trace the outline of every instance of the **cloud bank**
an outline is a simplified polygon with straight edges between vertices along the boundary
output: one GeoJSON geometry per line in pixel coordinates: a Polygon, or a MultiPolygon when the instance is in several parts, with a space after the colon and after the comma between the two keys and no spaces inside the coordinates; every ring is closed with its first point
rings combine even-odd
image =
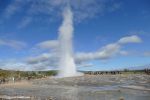
{"type": "MultiPolygon", "coordinates": [[[[107,60],[112,58],[118,55],[128,56],[128,52],[121,49],[126,45],[124,44],[141,43],[142,41],[143,40],[139,37],[135,35],[133,35],[131,36],[124,37],[120,39],[114,43],[107,44],[107,45],[102,47],[98,50],[95,52],[91,52],[87,53],[83,52],[79,52],[74,55],[75,61],[79,68],[80,67],[89,67],[93,65],[87,62],[93,60],[103,61],[103,60],[107,61],[107,60]]],[[[54,51],[53,52],[40,54],[37,56],[33,56],[25,58],[24,61],[20,62],[14,61],[12,63],[12,61],[5,63],[1,64],[2,68],[9,68],[7,69],[13,68],[11,69],[16,68],[22,70],[46,70],[57,69],[59,65],[58,64],[59,57],[60,57],[58,53],[54,51]],[[7,67],[10,66],[12,67],[7,67]]],[[[50,45],[52,41],[50,41],[44,42],[46,41],[39,43],[36,46],[40,44],[42,44],[42,45],[41,49],[45,48],[45,44],[50,43],[50,45]]],[[[53,47],[51,48],[56,47],[57,49],[57,46],[50,46],[48,48],[53,47]]],[[[149,53],[144,54],[147,55],[149,55],[149,53]]],[[[47,49],[47,46],[46,44],[46,49],[47,49]]],[[[55,39],[54,41],[56,42],[55,39]]]]}
{"type": "Polygon", "coordinates": [[[48,41],[44,41],[36,45],[37,48],[44,49],[54,49],[58,48],[59,42],[58,44],[58,40],[46,40],[48,41]]]}
{"type": "Polygon", "coordinates": [[[5,46],[15,49],[22,49],[26,47],[28,45],[24,42],[15,40],[12,40],[0,39],[0,48],[1,46],[5,46]]]}
{"type": "Polygon", "coordinates": [[[105,60],[115,56],[118,54],[127,55],[127,52],[126,51],[122,51],[121,49],[125,44],[134,43],[140,43],[142,42],[141,38],[135,35],[131,36],[129,36],[121,38],[120,40],[114,43],[109,44],[101,48],[96,52],[88,53],[77,53],[76,57],[77,61],[78,62],[82,62],[90,60],[105,60]]]}

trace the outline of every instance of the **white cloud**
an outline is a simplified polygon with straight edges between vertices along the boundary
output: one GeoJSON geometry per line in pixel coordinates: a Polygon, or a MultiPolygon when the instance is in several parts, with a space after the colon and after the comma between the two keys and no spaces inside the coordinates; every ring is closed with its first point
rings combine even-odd
{"type": "Polygon", "coordinates": [[[46,40],[48,41],[44,41],[42,42],[37,44],[36,47],[43,49],[56,49],[58,46],[58,40],[46,40]]]}
{"type": "Polygon", "coordinates": [[[0,66],[1,69],[14,70],[30,71],[34,71],[32,70],[37,71],[42,70],[40,71],[49,70],[57,69],[56,65],[51,63],[53,63],[54,62],[50,62],[48,59],[46,62],[41,62],[33,64],[28,63],[23,61],[19,61],[14,59],[12,62],[11,60],[5,61],[1,61],[0,66]]]}
{"type": "Polygon", "coordinates": [[[59,19],[63,8],[67,5],[67,2],[69,1],[71,6],[74,13],[75,18],[75,22],[81,22],[81,21],[86,19],[95,17],[98,15],[102,15],[109,11],[110,9],[113,11],[115,11],[119,9],[120,8],[119,4],[121,3],[117,3],[115,0],[14,0],[13,2],[8,5],[4,11],[4,17],[9,18],[18,12],[22,10],[24,11],[24,17],[21,22],[19,26],[19,28],[23,28],[25,27],[33,21],[30,20],[37,20],[42,19],[42,23],[45,19],[47,23],[47,20],[48,22],[50,18],[53,20],[59,19]],[[42,15],[42,14],[47,16],[48,15],[50,17],[40,18],[43,16],[39,16],[39,14],[42,15]],[[28,5],[28,9],[24,9],[24,8],[28,5]],[[108,3],[109,1],[109,5],[108,3]]]}
{"type": "MultiPolygon", "coordinates": [[[[90,65],[86,63],[83,63],[91,60],[100,60],[98,61],[106,60],[115,56],[118,54],[118,55],[120,54],[124,55],[128,52],[126,52],[122,50],[121,51],[121,46],[122,48],[123,44],[119,44],[117,41],[116,43],[112,43],[105,46],[99,49],[98,51],[94,52],[87,53],[83,52],[84,53],[79,53],[75,54],[75,61],[77,65],[77,66],[81,67],[86,66],[88,67],[93,65],[90,64],[90,65]]],[[[41,68],[45,69],[43,68],[51,68],[52,65],[55,68],[59,67],[58,66],[59,57],[58,53],[54,52],[52,52],[50,53],[42,54],[38,56],[28,58],[27,61],[28,64],[36,66],[36,67],[36,68],[40,69],[41,68]],[[37,66],[40,65],[38,68],[37,66]],[[48,63],[49,65],[49,66],[47,65],[48,63]],[[46,67],[43,67],[44,65],[46,67]],[[42,65],[43,63],[43,66],[42,65]]]]}
{"type": "Polygon", "coordinates": [[[81,62],[91,60],[97,60],[95,59],[103,60],[108,59],[116,55],[120,50],[121,46],[120,45],[116,43],[111,43],[113,44],[109,44],[101,48],[99,51],[91,53],[78,53],[76,56],[76,58],[77,62],[81,62]]]}
{"type": "Polygon", "coordinates": [[[23,0],[15,0],[7,6],[4,12],[4,16],[5,18],[9,18],[17,12],[18,10],[23,9],[21,7],[23,4],[23,0]]]}
{"type": "MultiPolygon", "coordinates": [[[[37,55],[39,56],[34,56],[26,58],[24,62],[8,62],[0,66],[4,66],[0,68],[6,68],[4,67],[11,69],[9,68],[13,68],[23,70],[43,70],[58,69],[58,62],[60,57],[58,53],[56,52],[51,52],[49,53],[45,53],[37,55]],[[12,67],[8,67],[11,66],[12,64],[12,67]]],[[[122,47],[126,44],[119,43],[119,41],[117,41],[117,42],[109,44],[100,48],[98,51],[94,52],[85,53],[85,52],[75,54],[75,61],[78,67],[90,67],[93,65],[87,62],[93,60],[105,61],[111,58],[121,54],[122,55],[126,55],[129,53],[126,51],[122,50],[122,47]]],[[[131,42],[126,42],[129,43],[140,43],[138,42],[133,42],[129,41],[131,42]]],[[[145,53],[145,55],[149,55],[149,53],[145,53]]],[[[132,36],[127,37],[130,39],[130,37],[134,37],[132,36]]],[[[122,37],[120,40],[123,39],[122,37]]],[[[141,40],[139,37],[138,38],[141,40]]]]}
{"type": "Polygon", "coordinates": [[[1,65],[2,70],[3,69],[10,70],[24,70],[22,71],[28,70],[27,66],[23,63],[19,62],[11,62],[7,61],[9,62],[5,62],[5,64],[1,65]]]}
{"type": "Polygon", "coordinates": [[[122,44],[131,43],[139,43],[143,41],[140,39],[141,38],[136,35],[132,35],[134,36],[129,36],[121,38],[118,42],[118,43],[122,44]]]}
{"type": "Polygon", "coordinates": [[[103,47],[98,51],[97,52],[83,53],[78,53],[76,56],[76,61],[79,63],[90,60],[104,60],[108,59],[117,55],[117,54],[126,55],[129,53],[126,51],[121,50],[122,46],[124,46],[124,44],[131,43],[140,43],[142,41],[140,37],[134,35],[132,36],[124,37],[120,39],[120,40],[115,43],[109,44],[103,47]]]}
{"type": "Polygon", "coordinates": [[[28,45],[24,42],[15,40],[6,40],[0,39],[0,46],[5,46],[10,47],[16,49],[21,49],[26,47],[28,45]]]}
{"type": "Polygon", "coordinates": [[[57,53],[50,52],[52,53],[44,53],[37,56],[29,57],[25,59],[25,62],[28,66],[32,66],[32,68],[30,69],[35,70],[40,70],[53,69],[57,69],[58,65],[58,62],[59,58],[57,53]]]}
{"type": "Polygon", "coordinates": [[[44,70],[42,71],[47,70],[56,70],[58,67],[57,68],[58,64],[58,59],[57,55],[56,55],[53,53],[42,53],[44,54],[40,54],[37,56],[32,56],[21,59],[17,59],[1,60],[0,58],[0,67],[1,69],[16,70],[20,70],[27,71],[25,70],[33,71],[31,70],[37,71],[42,70],[40,71],[44,70]]]}
{"type": "Polygon", "coordinates": [[[41,63],[39,62],[44,62],[51,59],[52,57],[54,59],[58,56],[56,54],[52,53],[44,53],[42,54],[41,54],[37,56],[33,57],[29,57],[26,59],[27,63],[32,64],[41,63]]]}

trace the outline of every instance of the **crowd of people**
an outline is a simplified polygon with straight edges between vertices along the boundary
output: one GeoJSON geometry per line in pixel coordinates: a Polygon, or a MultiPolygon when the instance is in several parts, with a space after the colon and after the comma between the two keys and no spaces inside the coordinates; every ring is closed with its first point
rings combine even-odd
{"type": "Polygon", "coordinates": [[[108,75],[112,75],[121,74],[121,72],[119,71],[87,71],[89,72],[85,72],[85,74],[94,75],[104,75],[102,74],[108,75]]]}
{"type": "Polygon", "coordinates": [[[1,78],[3,79],[0,79],[0,84],[2,84],[6,83],[6,79],[5,78],[1,78]]]}
{"type": "Polygon", "coordinates": [[[31,77],[21,78],[9,77],[11,78],[0,78],[0,84],[11,83],[9,82],[13,83],[18,82],[22,80],[31,80],[32,78],[31,77]]]}
{"type": "Polygon", "coordinates": [[[145,73],[149,75],[150,75],[150,69],[145,69],[145,73]]]}
{"type": "Polygon", "coordinates": [[[143,70],[138,70],[140,71],[137,70],[133,71],[135,70],[129,71],[130,70],[118,71],[90,71],[84,72],[85,74],[92,75],[113,75],[122,74],[126,72],[134,72],[132,73],[142,72],[146,74],[150,75],[150,69],[147,69],[143,70]]]}

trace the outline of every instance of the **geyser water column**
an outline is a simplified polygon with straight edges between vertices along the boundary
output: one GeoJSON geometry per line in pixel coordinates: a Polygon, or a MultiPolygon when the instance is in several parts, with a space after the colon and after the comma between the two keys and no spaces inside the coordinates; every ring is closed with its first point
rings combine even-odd
{"type": "Polygon", "coordinates": [[[60,56],[59,54],[60,58],[59,65],[60,69],[59,74],[60,77],[67,77],[79,75],[78,74],[76,70],[76,67],[73,55],[73,51],[72,42],[74,27],[73,29],[73,14],[70,7],[68,6],[64,9],[63,14],[63,20],[62,24],[59,29],[59,44],[60,56]]]}

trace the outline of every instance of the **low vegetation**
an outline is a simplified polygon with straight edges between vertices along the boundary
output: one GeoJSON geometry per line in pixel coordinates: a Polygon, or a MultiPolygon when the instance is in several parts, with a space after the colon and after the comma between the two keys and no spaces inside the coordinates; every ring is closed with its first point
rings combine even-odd
{"type": "Polygon", "coordinates": [[[57,72],[56,70],[48,71],[19,71],[5,70],[0,69],[0,79],[6,78],[4,79],[12,78],[12,77],[16,79],[20,79],[31,78],[36,79],[37,78],[41,78],[49,76],[54,76],[58,73],[57,72]]]}
{"type": "MultiPolygon", "coordinates": [[[[48,71],[18,71],[8,70],[4,70],[0,69],[0,83],[13,82],[15,81],[26,80],[36,79],[48,77],[57,75],[58,71],[54,70],[48,71]]],[[[125,69],[121,71],[93,71],[95,72],[91,71],[86,72],[82,71],[82,73],[83,73],[91,75],[104,75],[102,74],[106,75],[104,74],[109,75],[124,74],[146,74],[150,75],[150,71],[149,69],[141,70],[131,70],[125,69]]]]}

